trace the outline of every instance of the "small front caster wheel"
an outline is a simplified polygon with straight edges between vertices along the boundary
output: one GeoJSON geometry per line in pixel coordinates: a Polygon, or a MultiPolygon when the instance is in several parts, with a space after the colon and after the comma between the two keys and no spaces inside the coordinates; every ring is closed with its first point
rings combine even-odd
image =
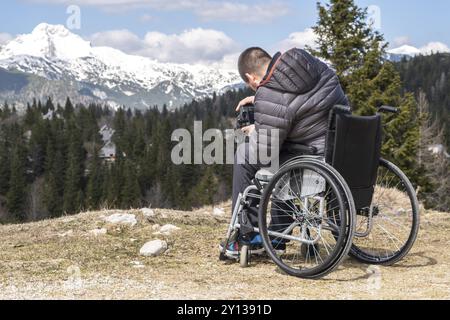
{"type": "Polygon", "coordinates": [[[249,265],[249,257],[250,253],[249,246],[247,245],[243,245],[240,251],[240,267],[243,268],[247,268],[249,265]]]}

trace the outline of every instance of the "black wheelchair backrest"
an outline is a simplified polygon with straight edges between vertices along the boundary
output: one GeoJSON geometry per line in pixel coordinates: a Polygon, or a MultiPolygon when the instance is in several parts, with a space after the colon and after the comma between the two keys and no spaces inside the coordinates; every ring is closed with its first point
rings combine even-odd
{"type": "Polygon", "coordinates": [[[374,187],[376,182],[381,150],[381,119],[379,115],[363,117],[352,115],[349,107],[336,107],[330,116],[325,155],[327,162],[333,166],[343,177],[349,186],[352,192],[357,210],[361,210],[370,206],[374,192],[374,187]]]}

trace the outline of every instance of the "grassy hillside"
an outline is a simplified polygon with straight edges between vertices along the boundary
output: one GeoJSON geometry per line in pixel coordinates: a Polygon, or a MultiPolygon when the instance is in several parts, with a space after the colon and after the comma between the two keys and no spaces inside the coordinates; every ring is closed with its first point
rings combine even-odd
{"type": "MultiPolygon", "coordinates": [[[[412,252],[404,261],[393,267],[376,267],[364,265],[349,259],[335,272],[320,281],[306,281],[282,275],[273,264],[267,261],[260,261],[247,269],[241,269],[238,264],[220,262],[217,258],[218,251],[217,246],[225,232],[227,217],[212,215],[213,209],[209,207],[190,212],[155,210],[156,216],[148,220],[140,210],[126,211],[136,215],[137,223],[133,228],[107,224],[104,218],[119,211],[89,212],[57,219],[25,224],[0,226],[0,299],[53,299],[57,298],[70,299],[185,299],[211,298],[234,299],[242,298],[255,299],[330,299],[334,298],[351,299],[407,299],[411,298],[424,299],[439,298],[450,299],[450,251],[450,215],[436,212],[423,213],[422,228],[417,242],[412,252]],[[155,239],[167,240],[169,250],[159,257],[146,257],[139,255],[139,250],[145,242],[155,239]],[[163,225],[168,222],[182,228],[168,236],[155,234],[155,224],[163,225]],[[107,233],[95,235],[92,230],[105,227],[107,233]]],[[[225,212],[229,212],[230,207],[224,204],[225,212]]]]}

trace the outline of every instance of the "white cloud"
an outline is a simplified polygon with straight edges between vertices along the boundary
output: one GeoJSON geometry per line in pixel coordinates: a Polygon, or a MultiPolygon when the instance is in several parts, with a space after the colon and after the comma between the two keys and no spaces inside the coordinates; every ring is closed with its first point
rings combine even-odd
{"type": "Polygon", "coordinates": [[[131,32],[125,29],[121,30],[113,30],[95,33],[90,38],[92,45],[97,46],[108,46],[129,53],[138,51],[142,49],[143,45],[142,40],[138,36],[131,32]]]}
{"type": "Polygon", "coordinates": [[[196,14],[200,16],[202,19],[210,21],[219,20],[223,20],[246,23],[263,23],[288,14],[290,9],[285,4],[278,2],[250,5],[241,3],[227,2],[209,2],[205,5],[200,7],[195,10],[196,14]]]}
{"type": "Polygon", "coordinates": [[[408,45],[410,44],[410,37],[408,36],[402,36],[395,38],[393,42],[394,46],[399,47],[399,46],[408,45]]]}
{"type": "Polygon", "coordinates": [[[441,42],[431,42],[426,45],[422,47],[419,49],[422,55],[429,55],[435,53],[446,53],[450,52],[450,48],[445,44],[441,42]]]}
{"type": "Polygon", "coordinates": [[[167,34],[159,32],[149,32],[142,39],[133,33],[127,30],[111,30],[94,34],[90,38],[94,46],[109,46],[123,51],[127,53],[149,57],[162,62],[185,63],[218,63],[224,61],[226,56],[233,53],[237,50],[237,44],[229,37],[224,33],[220,31],[209,29],[196,28],[194,29],[186,30],[179,34],[167,34]]]}
{"type": "Polygon", "coordinates": [[[259,3],[245,4],[237,0],[222,1],[216,0],[28,0],[29,2],[57,4],[73,4],[99,7],[108,11],[117,12],[122,12],[125,10],[132,10],[144,8],[149,8],[157,10],[163,10],[174,11],[187,10],[192,12],[196,15],[205,20],[217,20],[248,23],[264,23],[282,16],[289,14],[289,6],[281,0],[275,0],[270,3],[259,2],[259,3]]]}
{"type": "Polygon", "coordinates": [[[228,54],[226,55],[219,61],[211,63],[211,66],[216,68],[219,69],[228,70],[232,70],[236,71],[237,67],[238,57],[239,59],[240,52],[235,52],[237,53],[228,54]]]}
{"type": "Polygon", "coordinates": [[[311,28],[308,28],[303,31],[291,33],[288,38],[280,42],[277,47],[276,50],[282,51],[286,51],[294,47],[303,49],[307,46],[314,48],[316,47],[317,36],[311,28]]]}
{"type": "Polygon", "coordinates": [[[145,56],[152,57],[160,61],[167,62],[178,62],[182,63],[203,62],[208,62],[221,60],[226,55],[235,51],[237,46],[233,40],[224,33],[220,31],[208,29],[198,28],[184,31],[180,34],[166,34],[158,32],[151,32],[147,33],[144,40],[145,48],[142,52],[145,56]]]}
{"type": "Polygon", "coordinates": [[[9,33],[4,33],[0,32],[0,45],[3,45],[9,42],[13,38],[12,35],[8,34],[9,33]]]}

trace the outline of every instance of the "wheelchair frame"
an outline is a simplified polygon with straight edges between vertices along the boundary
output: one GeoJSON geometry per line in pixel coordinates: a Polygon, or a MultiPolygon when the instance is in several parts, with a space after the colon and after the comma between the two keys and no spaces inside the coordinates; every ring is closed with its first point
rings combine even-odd
{"type": "MultiPolygon", "coordinates": [[[[239,222],[239,214],[241,214],[243,210],[245,205],[248,205],[247,198],[249,197],[259,199],[262,197],[254,195],[250,196],[250,191],[256,191],[260,192],[263,191],[256,186],[262,182],[260,180],[254,184],[246,188],[246,189],[243,193],[239,194],[237,202],[234,210],[232,216],[228,229],[227,234],[227,239],[231,238],[233,231],[237,231],[241,228],[241,224],[239,222]]],[[[313,240],[306,240],[305,238],[306,229],[302,235],[303,239],[289,235],[296,226],[293,222],[283,233],[272,231],[268,231],[270,236],[278,237],[282,237],[287,240],[299,241],[299,242],[312,245],[318,242],[319,239],[317,238],[313,240]]],[[[324,212],[323,208],[325,199],[323,198],[313,197],[314,199],[319,201],[321,208],[319,216],[321,218],[323,218],[324,212]]],[[[253,227],[253,232],[260,233],[260,229],[257,227],[253,227]]],[[[226,255],[226,249],[221,252],[226,255]]],[[[309,199],[311,197],[305,197],[305,200],[309,199]]],[[[319,232],[321,230],[319,227],[319,232]]],[[[309,206],[305,206],[306,208],[309,206]]],[[[229,244],[229,240],[227,241],[229,244]]]]}

